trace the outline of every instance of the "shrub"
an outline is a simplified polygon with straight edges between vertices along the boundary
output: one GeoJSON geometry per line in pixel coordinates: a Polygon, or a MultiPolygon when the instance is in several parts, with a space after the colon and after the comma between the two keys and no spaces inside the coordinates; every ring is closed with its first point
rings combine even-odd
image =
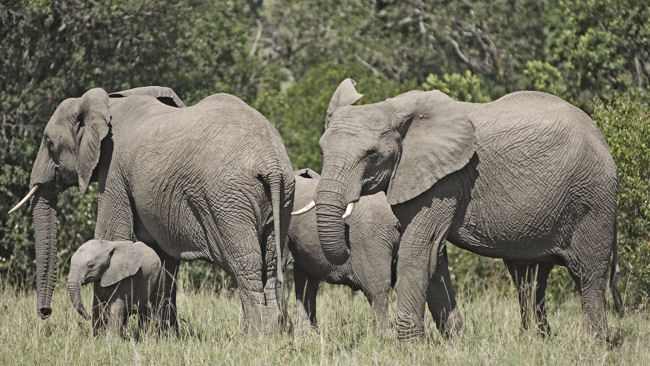
{"type": "Polygon", "coordinates": [[[611,102],[597,102],[592,117],[604,134],[618,169],[618,243],[619,265],[621,272],[620,285],[628,303],[645,307],[650,296],[650,108],[641,94],[628,93],[623,95],[616,95],[611,102]]]}

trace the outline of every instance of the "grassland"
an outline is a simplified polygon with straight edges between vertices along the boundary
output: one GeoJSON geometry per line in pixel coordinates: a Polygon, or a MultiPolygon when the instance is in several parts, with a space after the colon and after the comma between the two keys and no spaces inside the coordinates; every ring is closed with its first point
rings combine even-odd
{"type": "MultiPolygon", "coordinates": [[[[249,364],[257,365],[276,364],[344,364],[348,365],[367,364],[398,365],[425,364],[482,365],[584,365],[597,364],[650,365],[650,314],[646,311],[630,311],[622,318],[608,314],[614,345],[608,346],[582,333],[579,297],[571,296],[560,304],[551,303],[549,317],[555,335],[549,339],[541,339],[534,331],[521,331],[515,291],[485,290],[459,293],[458,298],[465,323],[463,334],[446,341],[433,329],[425,340],[411,344],[398,343],[393,332],[384,335],[374,332],[370,308],[362,294],[349,292],[346,288],[322,285],[318,300],[320,331],[299,332],[289,331],[269,338],[244,334],[241,307],[236,290],[215,292],[207,289],[196,291],[181,287],[178,298],[179,314],[181,319],[179,336],[159,337],[149,333],[126,341],[112,337],[92,338],[90,324],[74,312],[64,286],[59,282],[53,298],[53,316],[45,321],[38,319],[35,309],[35,293],[16,290],[7,284],[0,284],[0,365],[73,365],[110,364],[114,365],[249,364]]],[[[91,292],[87,286],[83,294],[85,302],[89,307],[91,292]]],[[[295,304],[292,298],[289,307],[291,316],[295,318],[295,304]]],[[[394,314],[396,304],[393,298],[390,311],[394,314]]]]}

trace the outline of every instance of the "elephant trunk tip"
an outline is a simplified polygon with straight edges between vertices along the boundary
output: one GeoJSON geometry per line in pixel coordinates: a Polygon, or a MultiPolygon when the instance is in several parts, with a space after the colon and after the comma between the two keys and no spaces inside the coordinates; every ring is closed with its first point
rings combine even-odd
{"type": "Polygon", "coordinates": [[[41,319],[47,319],[51,315],[52,311],[50,307],[39,307],[38,310],[38,315],[39,315],[41,319]]]}
{"type": "Polygon", "coordinates": [[[332,253],[328,250],[324,250],[324,253],[327,260],[331,263],[337,265],[342,265],[346,263],[348,261],[349,257],[349,252],[347,248],[345,248],[345,249],[341,251],[337,251],[336,253],[332,253]]]}

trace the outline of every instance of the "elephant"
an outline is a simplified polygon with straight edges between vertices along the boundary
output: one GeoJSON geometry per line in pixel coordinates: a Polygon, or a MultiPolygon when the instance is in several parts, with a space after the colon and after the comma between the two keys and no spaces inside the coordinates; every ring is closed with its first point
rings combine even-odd
{"type": "Polygon", "coordinates": [[[116,327],[120,336],[125,337],[125,328],[127,324],[129,315],[137,313],[139,320],[138,326],[143,329],[157,312],[162,288],[160,283],[161,273],[161,260],[154,250],[142,242],[90,240],[80,246],[72,256],[68,280],[68,289],[71,301],[79,314],[85,319],[90,319],[81,300],[80,286],[93,282],[94,288],[92,315],[93,333],[96,337],[99,332],[108,326],[116,327]]]}
{"type": "Polygon", "coordinates": [[[320,141],[323,157],[323,169],[314,200],[319,237],[326,259],[335,264],[345,263],[349,255],[345,242],[344,212],[351,210],[361,196],[383,191],[402,227],[397,269],[397,327],[399,340],[420,338],[423,334],[423,315],[427,304],[438,328],[448,334],[462,328],[462,319],[458,311],[448,271],[445,240],[477,254],[504,260],[518,289],[522,314],[522,325],[526,326],[526,302],[534,296],[536,320],[541,332],[549,333],[544,297],[548,276],[554,265],[565,265],[579,288],[585,328],[602,339],[608,336],[605,307],[608,270],[611,256],[610,285],[616,308],[621,309],[621,296],[616,284],[617,260],[616,222],[617,178],[616,168],[603,135],[586,113],[558,97],[541,92],[523,91],[509,94],[489,103],[471,103],[455,101],[440,91],[410,91],[374,104],[352,105],[361,98],[352,79],[345,79],[332,96],[325,119],[325,129],[320,141]]]}
{"type": "MultiPolygon", "coordinates": [[[[355,210],[346,220],[347,229],[346,244],[350,249],[350,260],[342,265],[333,265],[328,262],[320,247],[317,231],[315,214],[311,211],[302,214],[296,211],[289,226],[288,245],[294,261],[294,278],[295,292],[298,309],[299,324],[302,328],[317,327],[316,306],[316,299],[319,283],[323,281],[334,284],[344,284],[355,290],[362,290],[369,302],[376,316],[376,325],[379,330],[386,330],[388,323],[388,306],[389,292],[395,281],[396,256],[400,235],[399,223],[393,214],[382,191],[373,195],[361,198],[355,210]]],[[[302,207],[313,199],[320,176],[311,169],[301,169],[295,172],[295,184],[294,208],[302,207]]]]}
{"type": "Polygon", "coordinates": [[[43,138],[31,172],[30,191],[20,204],[32,198],[35,235],[37,276],[37,311],[42,319],[51,315],[50,301],[56,278],[56,206],[58,191],[77,185],[81,193],[85,193],[90,182],[97,181],[99,194],[95,239],[131,241],[133,236],[153,247],[161,258],[164,267],[162,310],[164,323],[177,330],[175,278],[180,261],[204,260],[214,263],[233,275],[239,288],[247,329],[273,331],[284,322],[283,296],[277,296],[284,283],[280,263],[290,220],[294,188],[293,171],[280,136],[266,118],[235,96],[221,93],[207,97],[191,107],[185,107],[171,88],[152,86],[109,94],[101,88],[90,89],[80,97],[67,99],[60,104],[45,127],[43,138]]]}

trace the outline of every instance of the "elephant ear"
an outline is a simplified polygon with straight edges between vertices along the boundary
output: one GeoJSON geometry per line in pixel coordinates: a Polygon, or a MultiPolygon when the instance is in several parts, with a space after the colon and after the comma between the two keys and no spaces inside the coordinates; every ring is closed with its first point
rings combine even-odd
{"type": "Polygon", "coordinates": [[[140,269],[141,265],[140,257],[135,249],[134,244],[130,242],[119,242],[115,244],[114,249],[111,255],[109,266],[105,270],[101,277],[100,282],[100,287],[108,287],[133,275],[140,269]]]}
{"type": "Polygon", "coordinates": [[[392,205],[402,203],[412,199],[430,188],[443,177],[464,167],[469,161],[475,151],[476,134],[474,124],[452,99],[439,91],[408,93],[400,97],[390,100],[394,106],[410,106],[406,110],[397,112],[411,119],[406,125],[407,130],[401,144],[401,155],[391,178],[387,192],[387,201],[392,205]],[[406,104],[397,98],[412,98],[406,104]]]}
{"type": "Polygon", "coordinates": [[[320,179],[320,175],[311,169],[309,168],[305,168],[299,170],[295,172],[295,175],[305,178],[310,179],[320,179]]]}
{"type": "Polygon", "coordinates": [[[347,78],[341,82],[334,93],[330,101],[327,112],[325,122],[327,128],[329,120],[335,111],[343,106],[352,105],[363,97],[363,94],[358,93],[355,88],[356,83],[352,78],[347,78]]]}
{"type": "Polygon", "coordinates": [[[79,108],[74,123],[74,130],[76,131],[77,155],[76,167],[78,178],[79,188],[82,194],[84,194],[89,184],[94,170],[99,160],[102,140],[108,135],[111,116],[108,103],[109,99],[107,94],[102,88],[95,88],[86,92],[79,100],[79,108]]]}
{"type": "Polygon", "coordinates": [[[145,87],[140,87],[117,92],[111,92],[108,97],[115,98],[127,97],[133,95],[142,95],[151,96],[163,103],[170,106],[179,108],[186,107],[183,102],[171,88],[159,86],[149,86],[145,87]]]}

